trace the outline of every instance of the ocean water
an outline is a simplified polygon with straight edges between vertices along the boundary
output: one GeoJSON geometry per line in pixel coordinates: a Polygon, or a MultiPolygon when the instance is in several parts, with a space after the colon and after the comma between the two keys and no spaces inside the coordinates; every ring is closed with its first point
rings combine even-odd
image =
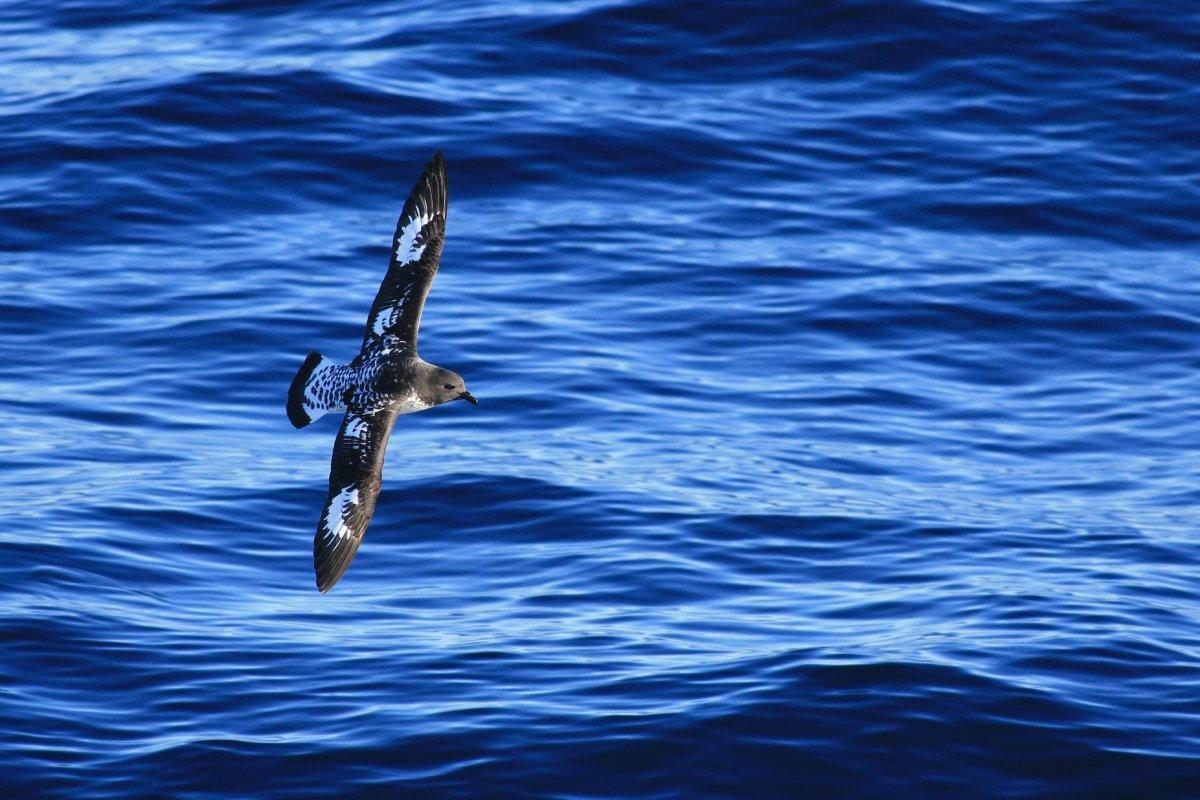
{"type": "Polygon", "coordinates": [[[1200,798],[1200,87],[1200,6],[1192,2],[920,0],[716,4],[651,0],[466,3],[149,1],[3,3],[0,23],[0,790],[21,798],[1150,798],[1200,798]],[[388,240],[410,185],[436,148],[445,151],[451,188],[448,239],[423,322],[422,356],[461,372],[479,399],[401,418],[392,439],[377,514],[355,563],[329,596],[315,592],[310,555],[336,421],[293,431],[282,410],[289,380],[309,349],[348,360],[387,262],[388,240]]]}

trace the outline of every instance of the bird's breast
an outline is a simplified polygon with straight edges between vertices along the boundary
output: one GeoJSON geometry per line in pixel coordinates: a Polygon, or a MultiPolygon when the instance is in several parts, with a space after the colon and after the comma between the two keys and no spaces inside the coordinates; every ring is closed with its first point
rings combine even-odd
{"type": "Polygon", "coordinates": [[[432,406],[423,400],[415,393],[408,395],[399,397],[396,402],[400,414],[414,413],[428,409],[432,406]]]}

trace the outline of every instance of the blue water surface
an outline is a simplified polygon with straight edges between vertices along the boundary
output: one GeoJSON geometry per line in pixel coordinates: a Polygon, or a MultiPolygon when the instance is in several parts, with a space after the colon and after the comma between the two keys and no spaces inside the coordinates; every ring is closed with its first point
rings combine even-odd
{"type": "Polygon", "coordinates": [[[593,0],[533,3],[10,0],[0,5],[0,783],[5,797],[172,798],[1200,798],[1200,51],[1196,2],[931,0],[747,3],[593,0]],[[436,148],[446,152],[450,187],[449,238],[423,321],[422,356],[461,372],[480,401],[401,418],[392,439],[378,512],[357,559],[332,594],[315,592],[310,555],[337,421],[293,431],[283,412],[287,384],[308,351],[353,356],[407,190],[436,148]]]}

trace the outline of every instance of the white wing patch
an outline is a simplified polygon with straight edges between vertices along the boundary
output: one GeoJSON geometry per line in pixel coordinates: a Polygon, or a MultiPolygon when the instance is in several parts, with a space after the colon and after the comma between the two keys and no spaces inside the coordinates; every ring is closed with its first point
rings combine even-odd
{"type": "Polygon", "coordinates": [[[356,439],[365,439],[368,432],[368,426],[366,420],[361,417],[353,417],[348,423],[344,432],[344,436],[356,439]]]}
{"type": "MultiPolygon", "coordinates": [[[[426,243],[417,244],[417,239],[424,227],[432,221],[434,216],[431,212],[417,215],[405,225],[399,235],[395,253],[396,265],[403,266],[418,261],[426,248],[426,243]]],[[[411,285],[405,289],[404,293],[393,302],[380,308],[371,322],[371,332],[377,336],[382,336],[389,327],[394,324],[402,311],[412,289],[411,285]]]]}
{"type": "Polygon", "coordinates": [[[323,530],[326,539],[339,538],[339,539],[354,535],[354,531],[347,524],[346,519],[358,503],[359,492],[357,487],[349,486],[342,489],[339,494],[332,498],[327,509],[326,518],[323,530]]]}
{"type": "Polygon", "coordinates": [[[385,306],[379,310],[373,322],[372,331],[375,335],[380,336],[384,333],[388,324],[394,309],[390,306],[385,306]]]}
{"type": "Polygon", "coordinates": [[[408,299],[412,287],[410,285],[399,298],[393,303],[380,308],[372,322],[372,332],[378,336],[382,336],[385,332],[397,319],[408,299]]]}
{"type": "Polygon", "coordinates": [[[419,259],[424,251],[426,244],[417,245],[416,240],[422,229],[432,220],[434,215],[429,213],[416,216],[405,226],[400,235],[395,252],[396,261],[397,265],[405,265],[419,259]]]}

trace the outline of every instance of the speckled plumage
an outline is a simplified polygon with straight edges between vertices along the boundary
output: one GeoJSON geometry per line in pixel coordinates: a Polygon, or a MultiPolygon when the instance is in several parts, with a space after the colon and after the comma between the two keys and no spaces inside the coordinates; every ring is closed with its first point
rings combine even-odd
{"type": "Polygon", "coordinates": [[[435,404],[435,400],[417,380],[424,364],[404,342],[393,337],[372,339],[349,364],[335,364],[323,358],[304,386],[304,407],[311,420],[329,412],[342,411],[352,408],[368,413],[375,413],[396,403],[399,414],[423,410],[435,404]]]}
{"type": "Polygon", "coordinates": [[[419,411],[459,398],[475,402],[459,375],[421,360],[415,347],[424,301],[438,268],[445,232],[447,201],[445,168],[440,151],[435,155],[411,191],[393,236],[390,265],[370,310],[360,352],[347,364],[338,364],[314,352],[310,354],[296,374],[289,390],[287,413],[294,427],[303,428],[327,412],[345,412],[331,458],[329,488],[314,540],[314,562],[319,590],[325,593],[339,580],[355,554],[371,520],[381,481],[384,455],[394,422],[399,415],[419,411]]]}

